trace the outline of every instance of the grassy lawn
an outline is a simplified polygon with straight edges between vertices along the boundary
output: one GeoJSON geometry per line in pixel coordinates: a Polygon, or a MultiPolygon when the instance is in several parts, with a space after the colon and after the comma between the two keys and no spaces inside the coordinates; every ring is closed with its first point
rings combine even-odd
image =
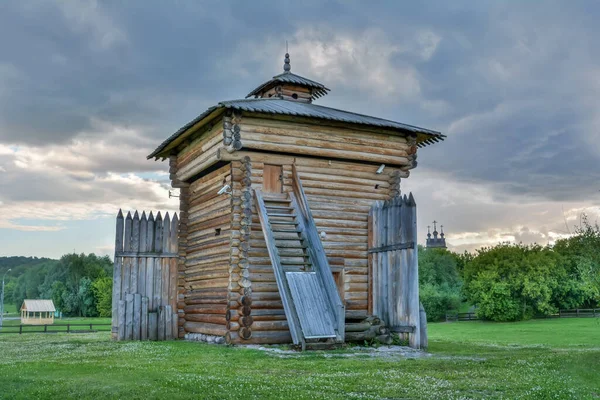
{"type": "Polygon", "coordinates": [[[0,335],[0,385],[2,398],[124,398],[133,399],[232,398],[341,399],[360,398],[463,399],[467,398],[544,399],[598,399],[600,393],[600,319],[560,319],[508,324],[469,322],[430,324],[430,357],[407,358],[396,355],[348,354],[356,349],[296,354],[257,351],[253,349],[210,345],[180,341],[174,342],[111,342],[108,333],[0,335]]]}
{"type": "Polygon", "coordinates": [[[17,306],[14,304],[6,304],[5,302],[4,307],[5,314],[6,313],[12,314],[16,314],[18,313],[17,306]]]}

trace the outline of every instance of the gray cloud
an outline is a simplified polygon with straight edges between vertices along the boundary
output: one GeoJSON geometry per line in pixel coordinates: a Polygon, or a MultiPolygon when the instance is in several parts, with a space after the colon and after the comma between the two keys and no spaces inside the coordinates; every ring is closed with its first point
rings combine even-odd
{"type": "Polygon", "coordinates": [[[334,90],[318,103],[374,115],[448,132],[448,141],[422,150],[419,156],[419,167],[408,180],[420,193],[423,215],[440,214],[461,233],[481,232],[480,242],[505,237],[529,241],[547,238],[560,230],[562,215],[556,211],[563,204],[568,212],[597,206],[600,183],[600,112],[597,106],[600,95],[600,55],[595,42],[600,5],[590,1],[567,4],[555,1],[518,3],[482,2],[399,2],[317,1],[299,2],[241,1],[213,3],[187,2],[89,2],[29,2],[7,1],[0,4],[0,146],[20,146],[20,155],[10,154],[0,164],[0,186],[12,185],[11,195],[3,194],[4,207],[11,201],[105,201],[105,194],[127,190],[106,177],[133,172],[143,175],[168,170],[165,164],[147,162],[144,156],[168,135],[219,100],[239,98],[281,69],[284,41],[289,39],[293,71],[322,81],[334,90]],[[426,196],[436,190],[443,194],[459,188],[469,193],[440,202],[426,196]],[[537,207],[552,213],[552,222],[533,216],[537,207]],[[16,166],[18,161],[43,164],[47,171],[16,166]],[[421,182],[435,175],[436,188],[421,182]],[[63,178],[47,173],[60,170],[63,178]],[[35,182],[35,191],[26,188],[35,182]],[[98,186],[84,191],[85,185],[98,186]]]}

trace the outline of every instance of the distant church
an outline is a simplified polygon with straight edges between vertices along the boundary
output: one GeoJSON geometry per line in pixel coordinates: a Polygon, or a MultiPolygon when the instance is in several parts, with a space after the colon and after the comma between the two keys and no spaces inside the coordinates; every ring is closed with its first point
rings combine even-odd
{"type": "Polygon", "coordinates": [[[426,243],[426,248],[447,248],[446,243],[445,236],[443,230],[443,225],[441,225],[441,231],[438,238],[437,221],[433,221],[434,226],[433,239],[430,230],[430,226],[427,227],[428,231],[426,243]]]}

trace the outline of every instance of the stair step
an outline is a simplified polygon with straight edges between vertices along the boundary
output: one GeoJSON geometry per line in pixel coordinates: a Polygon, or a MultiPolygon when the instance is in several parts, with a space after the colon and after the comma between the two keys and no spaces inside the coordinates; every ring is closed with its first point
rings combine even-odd
{"type": "Polygon", "coordinates": [[[272,206],[266,205],[267,210],[268,209],[283,210],[293,210],[293,207],[281,206],[272,206]]]}
{"type": "Polygon", "coordinates": [[[273,220],[269,220],[270,224],[283,225],[299,225],[299,223],[294,221],[285,221],[273,220]]]}
{"type": "Polygon", "coordinates": [[[293,214],[272,213],[267,215],[270,217],[290,217],[295,218],[296,216],[296,215],[292,213],[293,214]]]}
{"type": "MultiPolygon", "coordinates": [[[[275,203],[291,203],[291,201],[289,198],[279,197],[264,197],[264,200],[266,204],[266,202],[275,203]]],[[[267,207],[271,207],[269,205],[265,204],[265,206],[267,207]]]]}
{"type": "MultiPolygon", "coordinates": [[[[272,232],[278,232],[297,233],[301,233],[301,230],[297,229],[291,229],[293,230],[287,229],[278,229],[274,228],[276,229],[272,229],[272,232]]],[[[277,240],[300,240],[300,238],[296,238],[298,239],[274,239],[277,240]]]]}
{"type": "Polygon", "coordinates": [[[312,266],[312,263],[310,262],[302,262],[286,261],[282,260],[280,261],[281,265],[307,265],[312,266]]]}
{"type": "MultiPolygon", "coordinates": [[[[285,252],[279,252],[279,256],[282,257],[293,257],[302,258],[306,258],[309,256],[306,254],[293,253],[285,252]]],[[[287,248],[286,249],[287,251],[287,248]]]]}
{"type": "MultiPolygon", "coordinates": [[[[288,249],[297,250],[295,249],[302,250],[307,249],[308,247],[304,245],[294,246],[278,246],[276,243],[276,247],[283,249],[288,249]]],[[[266,247],[267,246],[263,247],[266,248],[266,247]]],[[[276,241],[277,243],[277,240],[276,241]]]]}

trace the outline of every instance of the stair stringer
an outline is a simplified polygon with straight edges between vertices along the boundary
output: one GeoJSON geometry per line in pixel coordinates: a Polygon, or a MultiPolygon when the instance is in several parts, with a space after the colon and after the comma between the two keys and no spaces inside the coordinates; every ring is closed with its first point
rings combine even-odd
{"type": "Polygon", "coordinates": [[[276,281],[292,338],[294,345],[300,345],[304,351],[306,345],[305,340],[302,332],[296,308],[295,308],[290,289],[288,285],[286,276],[282,266],[279,254],[271,228],[267,211],[264,201],[262,193],[259,189],[254,189],[259,218],[270,258],[273,268],[276,281]]]}

